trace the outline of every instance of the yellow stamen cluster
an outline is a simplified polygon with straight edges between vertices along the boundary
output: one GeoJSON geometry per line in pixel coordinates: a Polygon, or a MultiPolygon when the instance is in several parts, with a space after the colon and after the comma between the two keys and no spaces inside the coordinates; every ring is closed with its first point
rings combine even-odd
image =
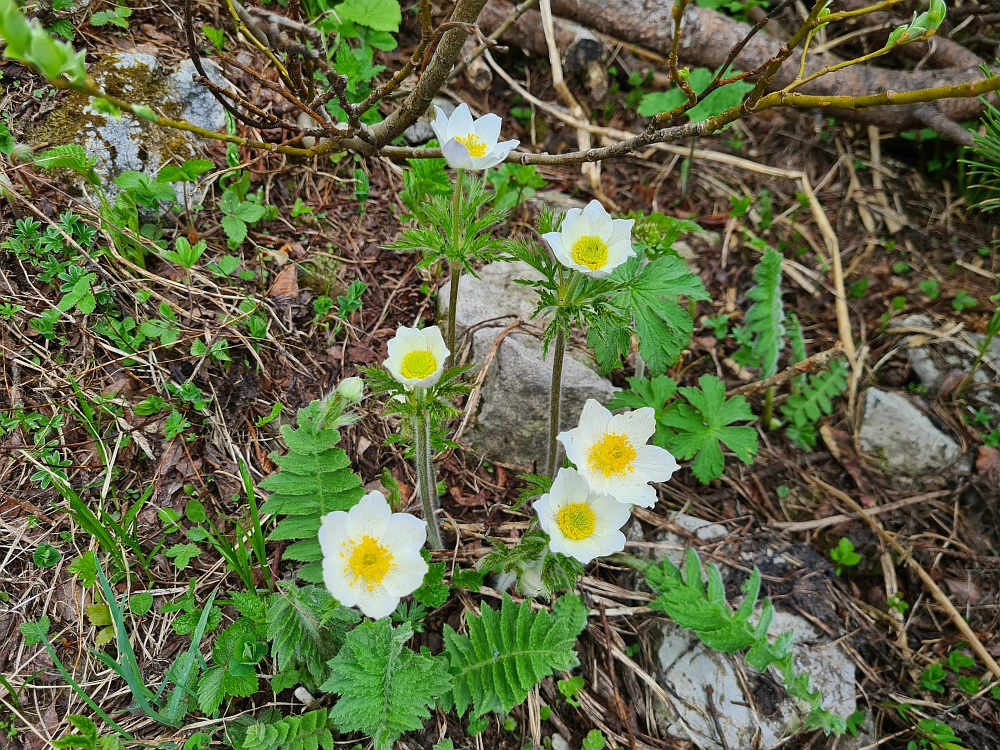
{"type": "Polygon", "coordinates": [[[345,573],[354,576],[351,587],[362,579],[368,591],[380,585],[391,569],[393,560],[393,554],[377,540],[364,534],[359,542],[355,543],[348,553],[342,553],[341,557],[347,557],[347,565],[344,569],[345,573]]]}
{"type": "Polygon", "coordinates": [[[577,541],[590,537],[594,534],[596,516],[594,512],[586,502],[570,503],[561,508],[557,514],[556,523],[563,535],[569,539],[577,541]]]}
{"type": "Polygon", "coordinates": [[[470,155],[477,158],[482,157],[486,154],[487,148],[487,144],[473,132],[464,137],[460,136],[456,136],[456,140],[463,144],[467,149],[470,155]]]}
{"type": "Polygon", "coordinates": [[[437,367],[437,363],[433,354],[427,350],[414,350],[407,353],[404,358],[401,368],[401,372],[404,378],[421,380],[428,377],[433,374],[437,367]]]}
{"type": "Polygon", "coordinates": [[[592,270],[599,270],[606,265],[608,257],[608,246],[600,237],[587,235],[582,237],[575,242],[572,248],[573,261],[592,270]]]}
{"type": "Polygon", "coordinates": [[[607,477],[629,473],[633,472],[633,462],[637,456],[637,452],[628,437],[621,433],[605,433],[602,438],[590,447],[587,458],[589,466],[596,471],[600,471],[607,477]]]}

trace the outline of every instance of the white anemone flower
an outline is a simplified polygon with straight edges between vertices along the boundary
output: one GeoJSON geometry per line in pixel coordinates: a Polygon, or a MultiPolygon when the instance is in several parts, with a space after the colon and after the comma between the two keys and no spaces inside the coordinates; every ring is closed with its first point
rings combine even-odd
{"type": "Polygon", "coordinates": [[[666,482],[679,467],[673,455],[663,448],[646,444],[655,432],[656,426],[653,408],[646,407],[615,415],[595,400],[589,399],[584,406],[578,427],[559,434],[558,439],[565,446],[567,458],[574,463],[593,491],[611,495],[620,503],[651,507],[656,504],[656,492],[649,482],[666,482]]]}
{"type": "Polygon", "coordinates": [[[616,501],[612,496],[593,490],[579,472],[571,468],[563,468],[558,473],[549,492],[536,501],[533,506],[539,516],[540,525],[550,538],[549,546],[552,551],[574,557],[582,563],[587,563],[595,558],[623,551],[626,539],[620,529],[630,518],[630,507],[616,501]]]}
{"type": "Polygon", "coordinates": [[[427,388],[437,383],[441,376],[446,361],[450,353],[444,341],[440,328],[435,325],[423,329],[399,327],[396,336],[388,342],[388,357],[383,363],[395,380],[408,388],[427,388]]]}
{"type": "Polygon", "coordinates": [[[471,115],[468,105],[463,103],[455,109],[449,118],[440,107],[435,107],[436,119],[432,124],[432,128],[442,148],[443,155],[452,169],[471,170],[484,170],[503,162],[510,152],[520,144],[518,140],[498,142],[501,129],[501,118],[495,114],[489,113],[474,121],[471,115]]]}
{"type": "Polygon", "coordinates": [[[550,245],[556,258],[564,265],[594,278],[603,278],[628,259],[636,256],[631,243],[631,236],[634,220],[612,219],[610,215],[597,200],[593,200],[583,209],[574,208],[567,211],[559,231],[544,234],[543,238],[550,245]]]}
{"type": "Polygon", "coordinates": [[[323,554],[323,576],[326,587],[332,596],[345,606],[355,607],[373,620],[392,614],[402,597],[411,593],[421,585],[429,567],[419,552],[426,539],[426,523],[412,515],[393,512],[381,492],[374,491],[369,493],[347,512],[335,511],[322,517],[319,538],[323,554]]]}

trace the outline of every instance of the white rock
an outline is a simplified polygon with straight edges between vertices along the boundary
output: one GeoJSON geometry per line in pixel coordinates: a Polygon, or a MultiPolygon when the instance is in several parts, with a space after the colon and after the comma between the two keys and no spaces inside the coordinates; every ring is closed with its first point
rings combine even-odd
{"type": "Polygon", "coordinates": [[[552,750],[571,750],[571,747],[566,739],[560,734],[557,732],[551,736],[552,750]]]}
{"type": "MultiPolygon", "coordinates": [[[[658,651],[662,682],[673,698],[673,710],[660,701],[656,702],[657,720],[668,733],[682,739],[697,739],[697,743],[709,750],[721,748],[714,720],[708,706],[707,687],[711,687],[715,715],[729,748],[754,747],[754,737],[759,728],[761,739],[760,747],[770,747],[805,716],[807,709],[802,710],[781,690],[782,701],[755,714],[747,704],[760,706],[762,691],[757,689],[760,680],[770,680],[770,676],[761,676],[742,661],[742,655],[730,656],[708,648],[691,631],[670,622],[662,624],[662,641],[658,651]],[[746,694],[737,675],[734,658],[739,664],[753,695],[746,694]]],[[[771,626],[772,634],[790,630],[795,632],[795,663],[797,669],[812,675],[812,686],[822,692],[824,707],[846,718],[855,710],[854,664],[841,647],[828,645],[807,647],[804,642],[826,640],[809,622],[797,615],[776,611],[771,626]]]]}
{"type": "MultiPolygon", "coordinates": [[[[500,462],[529,466],[534,461],[543,464],[546,454],[552,354],[543,359],[541,342],[533,335],[518,332],[507,336],[499,347],[484,383],[479,411],[468,437],[472,446],[500,462]]],[[[514,282],[518,278],[537,278],[536,272],[525,264],[496,262],[479,269],[479,278],[464,274],[459,285],[457,324],[462,331],[478,326],[473,333],[472,360],[481,366],[499,333],[511,323],[519,319],[527,323],[536,307],[537,296],[531,288],[514,282]]],[[[564,361],[561,427],[566,430],[575,426],[585,401],[590,397],[606,403],[617,389],[584,363],[586,354],[569,351],[564,361]]],[[[439,318],[445,318],[451,285],[447,283],[439,292],[439,318]]],[[[544,326],[545,320],[534,319],[535,326],[544,326]]]]}
{"type": "Polygon", "coordinates": [[[865,409],[860,432],[860,444],[863,451],[874,454],[885,461],[888,467],[903,474],[916,476],[942,470],[952,464],[960,455],[959,445],[950,437],[937,428],[931,421],[905,397],[897,393],[883,391],[876,388],[869,388],[865,393],[865,409]]]}

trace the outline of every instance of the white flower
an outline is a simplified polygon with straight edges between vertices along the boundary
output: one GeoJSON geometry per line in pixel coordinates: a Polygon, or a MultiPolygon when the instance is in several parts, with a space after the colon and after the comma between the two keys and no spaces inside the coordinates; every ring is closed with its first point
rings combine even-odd
{"type": "Polygon", "coordinates": [[[652,507],[656,502],[656,491],[647,483],[667,481],[679,467],[674,457],[665,449],[645,443],[655,432],[656,426],[653,408],[647,407],[616,415],[591,398],[585,403],[578,427],[558,435],[566,450],[566,454],[595,492],[607,493],[621,503],[652,507]]]}
{"type": "Polygon", "coordinates": [[[439,327],[432,326],[423,329],[399,327],[395,337],[388,342],[388,357],[383,363],[396,381],[408,388],[424,388],[432,386],[440,379],[446,361],[450,353],[445,344],[439,327]]]}
{"type": "Polygon", "coordinates": [[[468,105],[463,103],[448,117],[440,107],[435,106],[436,118],[431,127],[442,147],[443,155],[452,169],[475,170],[483,170],[494,166],[505,160],[510,152],[519,145],[518,139],[498,143],[501,127],[501,118],[490,112],[477,120],[473,121],[468,105]]]}
{"type": "Polygon", "coordinates": [[[622,551],[625,545],[625,536],[620,530],[630,517],[630,507],[616,501],[612,496],[594,491],[579,472],[571,468],[564,468],[559,471],[548,494],[543,495],[533,506],[538,514],[541,526],[550,536],[549,546],[552,551],[572,556],[584,564],[598,557],[622,551]]]}
{"type": "Polygon", "coordinates": [[[356,607],[369,618],[378,619],[392,614],[402,597],[411,593],[421,585],[429,567],[419,553],[426,539],[426,523],[412,515],[392,512],[384,496],[378,491],[369,493],[347,512],[335,511],[322,517],[319,538],[323,554],[323,574],[326,587],[332,596],[345,606],[356,607]]]}
{"type": "Polygon", "coordinates": [[[574,208],[567,211],[559,231],[544,234],[543,238],[551,247],[556,258],[564,265],[595,278],[605,277],[629,258],[636,256],[631,244],[631,232],[635,220],[613,219],[598,201],[593,200],[583,209],[574,208]]]}

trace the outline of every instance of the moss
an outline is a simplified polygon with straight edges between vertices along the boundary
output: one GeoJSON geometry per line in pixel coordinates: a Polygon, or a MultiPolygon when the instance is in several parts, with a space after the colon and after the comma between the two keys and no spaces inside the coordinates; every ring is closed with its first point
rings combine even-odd
{"type": "MultiPolygon", "coordinates": [[[[149,105],[174,119],[184,116],[181,103],[167,99],[170,95],[168,76],[139,61],[126,68],[117,66],[118,56],[111,54],[103,57],[89,68],[89,73],[107,93],[132,103],[149,105]]],[[[89,97],[76,93],[70,93],[60,106],[55,109],[38,128],[28,134],[28,141],[34,145],[45,143],[56,145],[76,142],[82,144],[87,135],[107,124],[107,117],[93,112],[89,106],[89,97]]],[[[142,143],[146,151],[155,151],[181,159],[190,158],[194,152],[189,139],[183,132],[159,127],[143,121],[138,121],[142,131],[142,143]]]]}

